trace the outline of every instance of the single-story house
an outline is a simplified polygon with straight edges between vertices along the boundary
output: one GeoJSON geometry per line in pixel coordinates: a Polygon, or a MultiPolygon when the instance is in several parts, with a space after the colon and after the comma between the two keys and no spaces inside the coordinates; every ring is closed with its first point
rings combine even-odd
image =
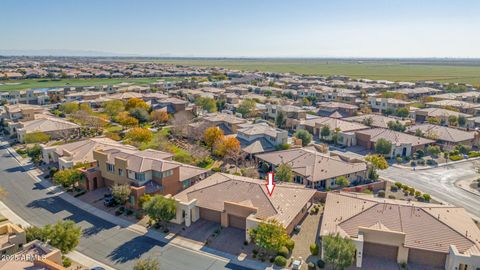
{"type": "Polygon", "coordinates": [[[383,139],[389,141],[392,145],[391,153],[386,156],[390,157],[394,157],[398,155],[403,157],[412,155],[415,152],[420,149],[424,149],[428,145],[435,143],[435,141],[428,139],[392,130],[388,129],[378,128],[370,129],[355,131],[356,135],[357,145],[360,145],[368,149],[373,150],[375,149],[375,144],[378,140],[383,139]]]}
{"type": "Polygon", "coordinates": [[[437,143],[441,145],[443,149],[448,151],[452,150],[455,146],[460,144],[468,146],[472,146],[476,145],[478,133],[474,131],[466,131],[454,128],[424,123],[425,124],[420,124],[409,127],[406,131],[411,134],[417,133],[418,131],[422,133],[424,137],[436,140],[437,143]]]}
{"type": "Polygon", "coordinates": [[[458,270],[477,269],[480,265],[480,230],[469,215],[463,208],[447,205],[414,202],[373,197],[372,195],[354,193],[327,193],[326,202],[320,232],[320,237],[336,234],[352,240],[356,248],[355,261],[356,267],[362,267],[363,260],[369,257],[378,257],[398,263],[405,263],[421,266],[417,269],[435,269],[458,270]]]}
{"type": "Polygon", "coordinates": [[[248,229],[256,227],[260,223],[270,219],[275,219],[285,226],[289,234],[303,218],[307,214],[307,210],[311,203],[316,191],[296,185],[283,183],[277,183],[273,193],[269,196],[264,180],[250,178],[221,173],[217,173],[172,197],[177,201],[176,217],[172,222],[188,226],[199,219],[207,220],[219,223],[223,227],[232,227],[245,230],[245,239],[250,241],[248,229]]]}

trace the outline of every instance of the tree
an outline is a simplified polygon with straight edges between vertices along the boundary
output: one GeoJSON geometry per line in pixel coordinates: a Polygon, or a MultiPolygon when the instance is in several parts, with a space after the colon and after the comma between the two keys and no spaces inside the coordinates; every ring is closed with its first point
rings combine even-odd
{"type": "Polygon", "coordinates": [[[59,106],[59,109],[65,113],[66,114],[70,114],[75,112],[79,110],[79,104],[75,102],[67,102],[59,106]]]}
{"type": "Polygon", "coordinates": [[[45,143],[49,141],[51,137],[47,134],[43,132],[37,131],[38,132],[34,132],[25,134],[24,138],[24,142],[28,144],[35,143],[45,143]]]}
{"type": "Polygon", "coordinates": [[[136,126],[140,123],[139,122],[136,118],[129,116],[131,115],[127,112],[121,112],[116,118],[117,122],[126,127],[131,127],[136,126]]]}
{"type": "Polygon", "coordinates": [[[112,187],[112,194],[113,198],[118,204],[125,205],[128,200],[131,193],[131,189],[130,189],[129,185],[125,184],[126,185],[119,185],[117,184],[112,187]]]}
{"type": "Polygon", "coordinates": [[[387,108],[384,112],[383,111],[384,115],[388,116],[393,114],[395,113],[394,109],[389,107],[390,108],[387,108]]]}
{"type": "Polygon", "coordinates": [[[457,120],[458,120],[456,116],[454,115],[450,115],[448,118],[448,122],[450,126],[455,126],[457,124],[457,120]]]}
{"type": "Polygon", "coordinates": [[[52,225],[49,224],[41,228],[37,227],[30,227],[26,229],[26,236],[28,242],[35,240],[39,240],[47,243],[54,247],[58,248],[63,254],[66,254],[74,249],[78,244],[80,239],[81,233],[81,228],[72,221],[70,220],[59,220],[56,224],[52,225]]]}
{"type": "Polygon", "coordinates": [[[375,166],[370,166],[367,171],[367,178],[371,180],[375,181],[377,180],[379,176],[376,170],[377,170],[375,166]]]}
{"type": "Polygon", "coordinates": [[[237,161],[237,159],[239,156],[241,151],[240,142],[234,137],[223,137],[215,142],[214,146],[216,155],[223,157],[228,160],[233,160],[237,161]]]}
{"type": "Polygon", "coordinates": [[[132,117],[136,118],[139,122],[140,123],[144,123],[149,121],[150,120],[150,116],[148,112],[144,109],[140,108],[135,108],[129,111],[129,112],[132,117]]]}
{"type": "Polygon", "coordinates": [[[210,113],[218,111],[217,110],[217,105],[216,101],[212,98],[206,97],[198,97],[195,99],[195,103],[198,107],[199,106],[204,110],[210,113]]]}
{"type": "Polygon", "coordinates": [[[365,117],[362,121],[363,124],[370,127],[373,125],[373,118],[369,116],[370,117],[365,117]]]}
{"type": "Polygon", "coordinates": [[[154,258],[147,258],[145,259],[139,259],[135,264],[133,268],[133,270],[160,270],[160,268],[158,260],[154,258]]]}
{"type": "Polygon", "coordinates": [[[158,125],[160,124],[164,124],[168,121],[169,117],[168,113],[164,110],[155,110],[150,113],[150,118],[154,123],[158,125]]]}
{"type": "Polygon", "coordinates": [[[244,118],[252,117],[255,116],[256,106],[256,102],[252,99],[244,99],[240,104],[237,109],[237,112],[241,114],[244,118]]]}
{"type": "Polygon", "coordinates": [[[294,135],[294,136],[302,141],[302,146],[306,146],[311,142],[312,138],[312,136],[308,131],[304,130],[297,130],[294,135]]]}
{"type": "Polygon", "coordinates": [[[457,119],[458,124],[460,127],[464,127],[467,121],[466,117],[462,115],[459,115],[457,119]]]}
{"type": "Polygon", "coordinates": [[[103,107],[105,112],[106,113],[111,117],[113,117],[117,115],[125,110],[125,106],[123,101],[119,100],[110,100],[112,101],[107,101],[103,103],[103,107]]]}
{"type": "Polygon", "coordinates": [[[167,222],[175,218],[176,214],[176,201],[172,198],[167,198],[163,196],[159,195],[154,195],[151,199],[143,204],[143,209],[148,216],[154,221],[159,224],[166,225],[167,222]]]}
{"type": "Polygon", "coordinates": [[[221,111],[225,109],[227,101],[226,103],[226,100],[224,98],[220,98],[216,100],[216,106],[218,111],[221,111]]]}
{"type": "Polygon", "coordinates": [[[333,267],[334,270],[342,270],[352,265],[354,258],[356,250],[355,246],[351,240],[346,238],[341,237],[338,233],[335,235],[330,235],[324,236],[322,240],[323,248],[323,253],[325,262],[333,267]]]}
{"type": "Polygon", "coordinates": [[[381,170],[386,169],[389,167],[388,163],[383,156],[379,155],[369,155],[364,159],[369,162],[376,168],[381,170]]]}
{"type": "Polygon", "coordinates": [[[129,111],[136,108],[143,109],[148,111],[150,107],[149,106],[145,101],[139,98],[132,98],[128,100],[125,105],[125,110],[129,111]]]}
{"type": "Polygon", "coordinates": [[[82,173],[76,169],[71,168],[73,169],[66,169],[57,171],[53,176],[53,180],[55,184],[61,185],[66,188],[69,188],[73,186],[80,181],[82,177],[82,173]]]}
{"type": "Polygon", "coordinates": [[[126,133],[125,138],[137,143],[143,143],[147,142],[151,140],[153,136],[153,134],[149,129],[140,127],[136,127],[131,129],[126,133]]]}
{"type": "Polygon", "coordinates": [[[396,116],[404,118],[409,116],[409,110],[406,108],[398,108],[395,113],[396,116]]]}
{"type": "Polygon", "coordinates": [[[224,136],[224,134],[222,130],[220,128],[216,127],[210,127],[205,130],[203,138],[204,141],[208,148],[209,147],[212,151],[213,149],[213,147],[217,141],[222,140],[224,136]]]}
{"type": "Polygon", "coordinates": [[[423,137],[424,135],[423,131],[420,129],[416,129],[415,132],[415,136],[419,137],[423,137]]]}
{"type": "Polygon", "coordinates": [[[435,146],[431,145],[427,147],[427,152],[431,155],[435,157],[438,156],[441,152],[441,150],[439,146],[435,146]]]}
{"type": "Polygon", "coordinates": [[[261,222],[257,227],[249,230],[249,234],[252,240],[256,246],[265,251],[272,254],[280,250],[282,247],[286,246],[288,241],[290,241],[290,237],[288,235],[284,226],[275,219],[270,219],[265,222],[261,222]]]}
{"type": "Polygon", "coordinates": [[[397,120],[395,121],[389,121],[387,124],[388,128],[395,131],[404,132],[406,129],[405,125],[404,125],[397,120]]]}
{"type": "Polygon", "coordinates": [[[293,172],[291,166],[287,164],[283,163],[276,168],[275,172],[276,178],[280,181],[287,182],[291,182],[293,178],[293,172]]]}
{"type": "Polygon", "coordinates": [[[326,137],[330,136],[331,132],[330,127],[328,125],[324,125],[321,127],[320,134],[321,138],[324,139],[326,137]]]}
{"type": "Polygon", "coordinates": [[[276,119],[276,125],[278,128],[282,128],[286,120],[285,117],[284,113],[282,111],[278,111],[277,115],[275,121],[276,119]]]}
{"type": "Polygon", "coordinates": [[[343,187],[348,187],[350,185],[350,181],[344,176],[340,176],[338,177],[337,177],[335,181],[336,185],[343,187]]]}
{"type": "Polygon", "coordinates": [[[31,159],[34,163],[39,163],[42,157],[42,148],[40,145],[36,144],[33,147],[27,148],[26,152],[27,154],[31,159]]]}
{"type": "Polygon", "coordinates": [[[389,155],[392,149],[392,146],[391,142],[383,138],[380,138],[375,144],[375,151],[380,154],[385,155],[389,155]]]}
{"type": "Polygon", "coordinates": [[[428,117],[427,120],[427,122],[431,124],[435,124],[437,125],[441,123],[441,120],[439,118],[435,117],[428,117]]]}

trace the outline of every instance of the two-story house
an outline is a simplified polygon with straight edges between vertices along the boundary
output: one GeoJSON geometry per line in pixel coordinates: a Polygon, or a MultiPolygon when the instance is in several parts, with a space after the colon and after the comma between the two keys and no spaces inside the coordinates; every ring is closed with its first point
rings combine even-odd
{"type": "Polygon", "coordinates": [[[87,186],[98,187],[120,185],[130,185],[132,192],[129,204],[134,207],[138,207],[138,199],[145,194],[169,194],[174,195],[206,177],[208,171],[197,167],[177,162],[172,160],[172,154],[155,150],[147,150],[141,151],[137,150],[117,149],[97,149],[93,151],[93,157],[97,162],[96,168],[85,171],[87,186]]]}

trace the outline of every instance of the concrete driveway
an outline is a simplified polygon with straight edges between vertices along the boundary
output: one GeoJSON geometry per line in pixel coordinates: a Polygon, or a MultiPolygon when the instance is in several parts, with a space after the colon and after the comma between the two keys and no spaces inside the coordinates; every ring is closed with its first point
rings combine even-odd
{"type": "Polygon", "coordinates": [[[476,161],[471,161],[444,166],[430,169],[413,171],[408,169],[402,169],[390,166],[387,170],[379,171],[380,176],[386,179],[403,183],[429,194],[439,200],[457,206],[465,208],[467,211],[480,220],[480,196],[476,195],[456,186],[455,183],[460,180],[475,178],[479,176],[476,172],[475,167],[476,161]]]}

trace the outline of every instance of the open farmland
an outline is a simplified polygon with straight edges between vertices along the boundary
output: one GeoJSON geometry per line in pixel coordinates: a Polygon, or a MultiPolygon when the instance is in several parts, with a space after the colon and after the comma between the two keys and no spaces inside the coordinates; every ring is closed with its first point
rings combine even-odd
{"type": "Polygon", "coordinates": [[[421,60],[417,59],[409,60],[374,60],[334,59],[330,60],[324,59],[207,59],[197,59],[178,58],[176,59],[153,59],[152,62],[184,65],[215,66],[240,70],[254,70],[276,72],[289,72],[301,74],[316,75],[343,75],[355,78],[364,78],[377,80],[406,81],[410,81],[429,80],[443,82],[459,82],[480,85],[480,60],[421,60]]]}

